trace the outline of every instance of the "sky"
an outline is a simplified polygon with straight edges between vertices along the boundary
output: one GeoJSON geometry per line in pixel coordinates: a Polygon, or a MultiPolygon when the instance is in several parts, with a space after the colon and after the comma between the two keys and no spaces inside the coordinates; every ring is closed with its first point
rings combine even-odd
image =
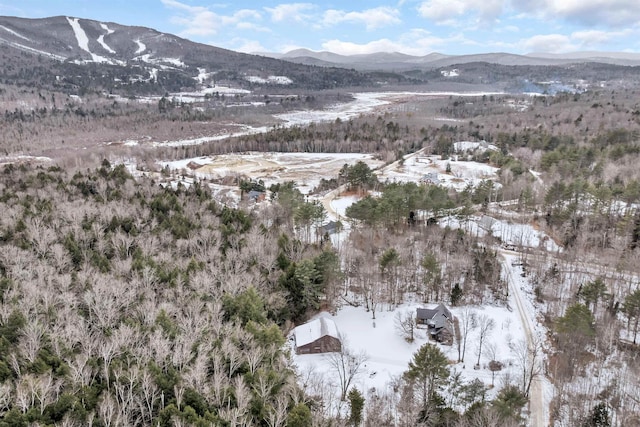
{"type": "Polygon", "coordinates": [[[421,56],[436,52],[451,55],[502,52],[525,54],[534,52],[559,53],[583,51],[631,52],[640,53],[640,0],[370,0],[293,2],[244,0],[101,0],[23,0],[19,2],[0,0],[0,14],[30,18],[38,18],[61,15],[149,27],[199,42],[246,53],[267,52],[283,53],[294,49],[305,48],[315,51],[328,51],[344,55],[380,52],[399,52],[411,55],[421,56]]]}

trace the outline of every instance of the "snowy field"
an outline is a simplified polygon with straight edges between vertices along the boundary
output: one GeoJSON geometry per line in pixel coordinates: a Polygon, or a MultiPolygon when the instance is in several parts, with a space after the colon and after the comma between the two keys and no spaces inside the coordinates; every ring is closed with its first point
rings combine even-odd
{"type": "Polygon", "coordinates": [[[168,166],[172,170],[191,170],[190,174],[202,179],[222,179],[226,177],[243,177],[257,181],[262,180],[267,187],[273,184],[294,181],[301,192],[307,194],[320,183],[321,178],[329,179],[337,177],[341,168],[346,164],[352,165],[359,161],[365,162],[372,168],[376,168],[383,164],[380,160],[375,159],[373,155],[353,153],[277,153],[273,152],[265,153],[251,152],[249,153],[236,153],[207,157],[202,157],[169,162],[160,162],[162,167],[168,166]]]}
{"type": "Polygon", "coordinates": [[[462,221],[461,218],[454,216],[447,216],[439,221],[440,226],[456,229],[461,229],[474,236],[481,236],[491,235],[500,239],[506,245],[512,245],[518,247],[525,247],[534,249],[539,248],[551,252],[558,252],[563,251],[561,247],[543,231],[536,229],[533,225],[500,220],[484,215],[486,216],[470,216],[467,221],[462,221]]]}
{"type": "MultiPolygon", "coordinates": [[[[414,353],[424,344],[428,342],[438,346],[446,355],[450,362],[450,372],[460,374],[466,383],[478,377],[488,388],[487,398],[492,398],[500,387],[505,376],[515,379],[519,374],[517,357],[512,349],[525,339],[519,314],[504,307],[488,306],[475,306],[467,308],[479,316],[486,316],[495,322],[495,327],[488,335],[482,350],[479,369],[474,369],[478,356],[478,330],[471,331],[468,338],[465,358],[465,362],[458,363],[458,352],[457,345],[449,346],[438,344],[427,339],[426,329],[417,329],[415,342],[409,343],[401,336],[395,325],[395,313],[414,312],[419,307],[433,307],[435,304],[422,304],[410,303],[390,310],[384,309],[376,313],[376,319],[372,320],[372,314],[361,307],[346,306],[340,309],[334,317],[325,312],[319,315],[331,318],[336,323],[344,345],[354,354],[365,353],[368,359],[352,384],[365,394],[372,389],[380,391],[388,389],[395,378],[399,377],[406,371],[414,353]],[[487,365],[493,355],[504,364],[504,369],[496,373],[494,381],[496,387],[492,388],[492,374],[487,365]]],[[[336,382],[337,376],[327,354],[294,355],[294,362],[303,381],[310,377],[321,377],[324,383],[331,385],[339,398],[339,386],[336,382]]],[[[461,314],[467,307],[450,308],[453,315],[460,318],[461,314]]]]}
{"type": "Polygon", "coordinates": [[[499,169],[487,164],[470,161],[457,160],[456,156],[450,159],[444,160],[438,155],[427,155],[422,151],[405,156],[402,162],[396,162],[377,172],[378,179],[383,182],[421,182],[426,175],[431,175],[434,183],[460,191],[469,185],[476,186],[483,180],[492,180],[499,186],[497,173],[499,169]]]}

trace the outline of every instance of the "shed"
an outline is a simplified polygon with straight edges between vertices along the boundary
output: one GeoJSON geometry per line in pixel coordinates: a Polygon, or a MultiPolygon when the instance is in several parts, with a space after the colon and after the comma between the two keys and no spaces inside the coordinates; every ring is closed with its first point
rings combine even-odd
{"type": "Polygon", "coordinates": [[[327,224],[323,225],[319,228],[319,233],[323,235],[326,233],[329,234],[334,234],[338,232],[341,226],[342,225],[338,222],[334,221],[329,221],[327,224]]]}
{"type": "Polygon", "coordinates": [[[341,342],[336,324],[330,319],[325,317],[321,317],[299,326],[294,329],[295,350],[297,354],[313,354],[331,352],[337,352],[341,351],[341,342]]]}
{"type": "Polygon", "coordinates": [[[256,203],[260,202],[264,200],[266,196],[265,192],[260,191],[256,190],[252,190],[248,192],[248,197],[249,201],[252,201],[256,203]]]}

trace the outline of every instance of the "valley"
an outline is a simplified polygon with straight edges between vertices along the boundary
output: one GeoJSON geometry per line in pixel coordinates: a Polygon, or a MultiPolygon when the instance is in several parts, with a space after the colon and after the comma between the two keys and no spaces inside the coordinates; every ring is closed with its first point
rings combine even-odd
{"type": "Polygon", "coordinates": [[[0,290],[0,414],[9,425],[289,425],[585,426],[605,413],[610,426],[640,423],[637,333],[640,316],[640,170],[640,74],[637,67],[612,63],[568,64],[509,64],[438,58],[438,64],[389,72],[306,65],[221,50],[143,28],[65,17],[41,21],[42,28],[56,28],[66,47],[41,36],[49,32],[10,17],[0,19],[1,54],[17,62],[3,62],[0,90],[0,290]],[[341,350],[300,355],[296,329],[319,318],[336,325],[341,350]],[[444,332],[419,315],[426,309],[445,316],[444,332]],[[351,420],[359,398],[364,400],[359,422],[351,420]]]}

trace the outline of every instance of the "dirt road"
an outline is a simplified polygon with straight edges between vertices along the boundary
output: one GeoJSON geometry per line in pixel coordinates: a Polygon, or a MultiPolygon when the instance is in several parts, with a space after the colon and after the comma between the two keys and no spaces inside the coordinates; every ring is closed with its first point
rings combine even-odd
{"type": "MultiPolygon", "coordinates": [[[[503,251],[499,251],[501,257],[501,261],[507,274],[508,286],[522,321],[523,328],[526,336],[528,346],[530,349],[535,339],[533,325],[536,320],[531,318],[530,312],[525,309],[522,299],[521,291],[519,286],[513,278],[511,270],[507,260],[504,255],[503,251]]],[[[541,377],[536,375],[533,379],[529,393],[529,414],[528,426],[533,427],[544,427],[548,426],[548,419],[546,415],[545,402],[543,392],[543,385],[541,377]]],[[[534,363],[541,364],[542,362],[539,357],[535,359],[534,363]]],[[[534,371],[543,371],[538,366],[534,371]]]]}

